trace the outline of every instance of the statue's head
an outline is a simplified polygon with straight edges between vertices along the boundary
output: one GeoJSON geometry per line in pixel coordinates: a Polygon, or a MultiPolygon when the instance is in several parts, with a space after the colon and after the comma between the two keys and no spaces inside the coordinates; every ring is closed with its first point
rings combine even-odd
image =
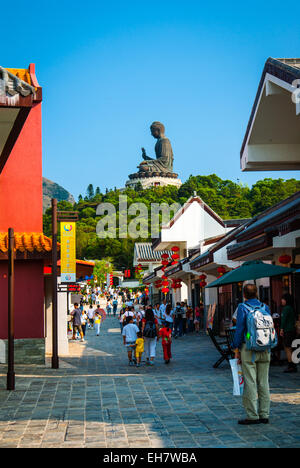
{"type": "Polygon", "coordinates": [[[161,138],[161,136],[165,134],[165,128],[163,124],[157,121],[154,121],[150,127],[151,133],[153,137],[157,139],[160,138],[161,138]]]}

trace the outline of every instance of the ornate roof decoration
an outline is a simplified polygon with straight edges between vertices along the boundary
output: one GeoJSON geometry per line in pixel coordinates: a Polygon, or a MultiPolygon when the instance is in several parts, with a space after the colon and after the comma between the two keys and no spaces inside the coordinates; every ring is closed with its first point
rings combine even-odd
{"type": "MultiPolygon", "coordinates": [[[[29,232],[23,233],[15,233],[15,251],[26,252],[24,251],[35,252],[33,251],[42,252],[50,252],[52,248],[52,240],[44,235],[43,233],[29,232]]],[[[0,252],[7,253],[8,249],[8,234],[5,232],[0,232],[0,252]]]]}
{"type": "Polygon", "coordinates": [[[36,89],[28,83],[19,78],[18,71],[16,75],[12,73],[6,69],[0,66],[0,95],[5,96],[12,97],[19,93],[22,97],[26,97],[32,94],[35,98],[36,89]]]}

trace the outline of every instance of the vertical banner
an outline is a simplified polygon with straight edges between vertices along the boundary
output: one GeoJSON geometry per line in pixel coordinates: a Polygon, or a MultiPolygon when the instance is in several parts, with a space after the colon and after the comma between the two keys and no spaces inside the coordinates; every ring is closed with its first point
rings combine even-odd
{"type": "Polygon", "coordinates": [[[61,282],[76,282],[76,222],[61,222],[61,282]]]}

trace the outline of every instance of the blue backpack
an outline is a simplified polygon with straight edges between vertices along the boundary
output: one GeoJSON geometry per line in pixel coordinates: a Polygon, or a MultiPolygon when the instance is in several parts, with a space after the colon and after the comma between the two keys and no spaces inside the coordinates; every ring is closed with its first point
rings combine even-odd
{"type": "Polygon", "coordinates": [[[261,303],[260,305],[253,307],[248,304],[243,303],[248,311],[247,318],[247,322],[246,345],[247,350],[256,351],[269,351],[273,348],[277,346],[277,337],[272,317],[267,311],[264,304],[261,303]]]}

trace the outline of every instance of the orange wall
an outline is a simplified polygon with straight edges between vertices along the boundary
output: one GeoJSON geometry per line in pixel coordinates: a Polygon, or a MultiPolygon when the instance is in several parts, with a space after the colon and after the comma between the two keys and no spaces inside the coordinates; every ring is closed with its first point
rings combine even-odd
{"type": "Polygon", "coordinates": [[[6,231],[10,227],[14,228],[15,232],[42,232],[42,152],[41,129],[41,103],[34,106],[31,110],[0,177],[0,231],[6,231]]]}

